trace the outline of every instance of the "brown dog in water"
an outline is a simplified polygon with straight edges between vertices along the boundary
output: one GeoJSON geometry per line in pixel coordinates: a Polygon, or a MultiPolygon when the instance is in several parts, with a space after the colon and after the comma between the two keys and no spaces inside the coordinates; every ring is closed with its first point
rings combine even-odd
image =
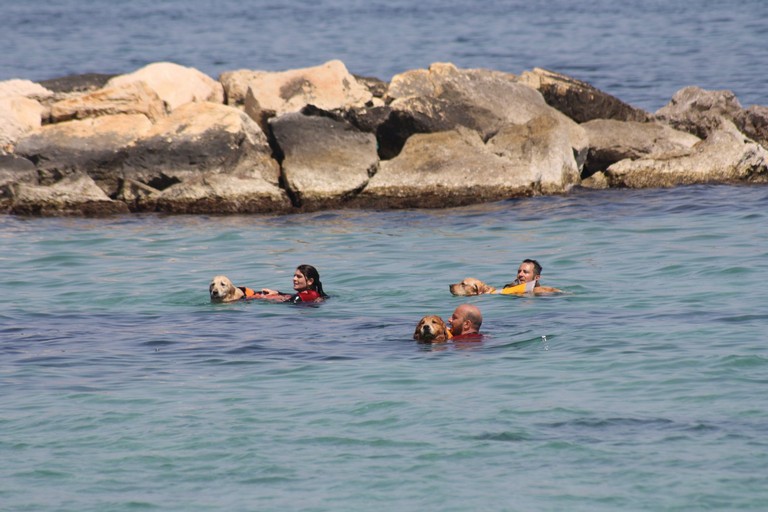
{"type": "Polygon", "coordinates": [[[497,293],[497,289],[494,287],[489,285],[478,279],[468,277],[458,283],[450,284],[449,287],[451,294],[458,296],[473,296],[483,294],[493,294],[497,293]]]}
{"type": "Polygon", "coordinates": [[[449,340],[451,335],[445,323],[440,316],[434,315],[429,315],[422,318],[417,325],[413,337],[416,340],[420,343],[443,343],[449,340]]]}
{"type": "Polygon", "coordinates": [[[245,292],[241,288],[236,287],[228,277],[223,275],[216,275],[211,281],[209,285],[209,293],[211,302],[222,303],[238,301],[245,296],[245,292]]]}

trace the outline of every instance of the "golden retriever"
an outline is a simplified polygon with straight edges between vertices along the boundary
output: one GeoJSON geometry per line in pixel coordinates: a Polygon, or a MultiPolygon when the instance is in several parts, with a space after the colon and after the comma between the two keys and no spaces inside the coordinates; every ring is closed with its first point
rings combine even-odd
{"type": "Polygon", "coordinates": [[[429,315],[422,318],[417,325],[413,337],[416,340],[420,343],[443,343],[449,340],[451,335],[445,323],[440,316],[434,315],[429,315]]]}
{"type": "Polygon", "coordinates": [[[497,289],[494,287],[489,285],[478,279],[468,277],[458,283],[450,284],[449,287],[451,294],[458,296],[471,296],[483,294],[493,294],[497,293],[497,289]]]}
{"type": "Polygon", "coordinates": [[[221,303],[232,302],[242,299],[245,295],[242,289],[236,287],[228,277],[223,275],[216,275],[211,281],[209,287],[209,293],[211,302],[221,303]]]}

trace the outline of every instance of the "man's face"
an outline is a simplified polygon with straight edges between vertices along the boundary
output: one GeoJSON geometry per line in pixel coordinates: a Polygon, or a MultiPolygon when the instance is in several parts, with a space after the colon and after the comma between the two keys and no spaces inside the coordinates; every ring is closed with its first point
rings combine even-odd
{"type": "Polygon", "coordinates": [[[466,316],[460,307],[454,311],[449,320],[451,333],[455,336],[462,334],[463,330],[463,326],[466,319],[466,316]]]}
{"type": "Polygon", "coordinates": [[[525,283],[530,282],[540,277],[534,274],[534,265],[531,263],[521,263],[518,270],[517,275],[517,280],[521,283],[525,283]]]}

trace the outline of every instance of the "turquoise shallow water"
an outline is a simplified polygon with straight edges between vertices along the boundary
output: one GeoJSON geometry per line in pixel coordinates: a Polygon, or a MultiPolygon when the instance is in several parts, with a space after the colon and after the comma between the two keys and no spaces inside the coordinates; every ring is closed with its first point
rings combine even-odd
{"type": "Polygon", "coordinates": [[[668,190],[576,191],[568,196],[524,199],[450,210],[377,212],[336,211],[294,216],[190,217],[133,216],[99,220],[0,218],[0,461],[0,509],[19,511],[188,510],[765,510],[768,505],[768,312],[768,187],[695,186],[668,190]],[[288,289],[296,264],[315,264],[332,299],[316,308],[261,303],[209,304],[206,285],[214,274],[225,273],[239,283],[288,289]],[[483,309],[486,342],[469,346],[422,347],[410,340],[417,320],[426,313],[448,314],[465,299],[483,309]],[[531,298],[487,296],[464,299],[450,296],[447,284],[471,275],[497,285],[508,281],[524,257],[536,257],[544,265],[544,283],[568,290],[564,296],[531,298]]]}

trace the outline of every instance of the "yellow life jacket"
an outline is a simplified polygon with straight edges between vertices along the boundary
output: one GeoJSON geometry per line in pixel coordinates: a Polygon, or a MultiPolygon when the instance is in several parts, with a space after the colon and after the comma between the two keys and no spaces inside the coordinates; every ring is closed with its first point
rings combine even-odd
{"type": "Polygon", "coordinates": [[[521,295],[527,293],[532,292],[536,284],[536,281],[530,281],[532,282],[517,284],[519,285],[510,286],[503,288],[500,293],[502,294],[521,295]]]}

